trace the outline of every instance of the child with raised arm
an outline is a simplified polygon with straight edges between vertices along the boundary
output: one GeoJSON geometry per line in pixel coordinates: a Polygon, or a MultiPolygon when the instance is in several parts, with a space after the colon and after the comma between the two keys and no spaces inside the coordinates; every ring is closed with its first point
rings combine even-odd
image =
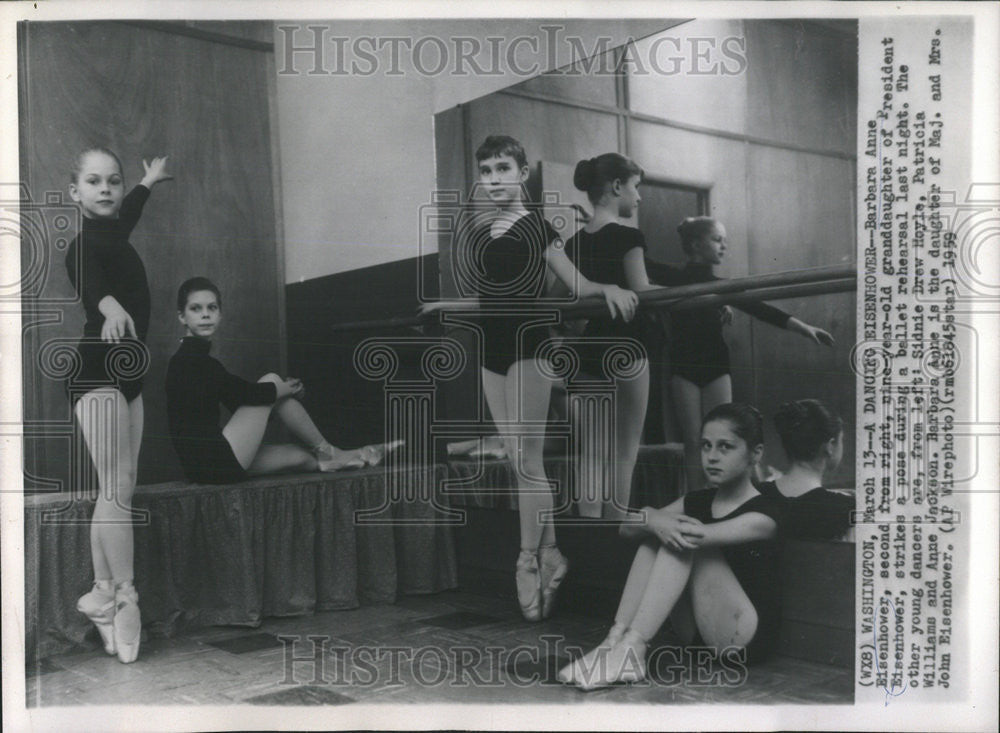
{"type": "MultiPolygon", "coordinates": [[[[669,359],[671,367],[671,398],[684,441],[688,490],[700,488],[702,477],[699,461],[699,429],[703,415],[717,405],[730,402],[733,398],[728,345],[723,337],[723,326],[732,320],[732,310],[728,306],[670,313],[669,359]]],[[[728,246],[727,233],[722,223],[711,217],[700,216],[685,218],[678,227],[682,247],[689,260],[684,268],[679,270],[669,266],[657,266],[653,279],[661,285],[675,286],[719,280],[712,269],[722,261],[728,246]]],[[[798,334],[817,344],[832,346],[834,339],[827,331],[805,323],[774,307],[762,302],[741,303],[735,307],[763,321],[798,334]]]]}
{"type": "Polygon", "coordinates": [[[537,208],[529,208],[525,185],[530,172],[524,148],[516,139],[503,135],[490,135],[476,151],[479,185],[489,200],[464,229],[462,260],[473,272],[459,287],[479,294],[466,299],[425,304],[421,311],[454,310],[486,306],[491,309],[474,318],[482,338],[482,383],[492,418],[504,439],[517,481],[521,547],[515,574],[518,598],[524,618],[534,621],[549,617],[554,607],[556,593],[568,569],[568,562],[558,549],[552,516],[554,502],[543,464],[543,437],[536,428],[546,420],[552,387],[552,368],[536,352],[548,338],[551,319],[517,309],[543,295],[547,268],[580,297],[603,296],[613,317],[631,320],[638,302],[636,295],[613,284],[596,284],[580,276],[566,255],[559,236],[537,208]]]}
{"type": "Polygon", "coordinates": [[[154,185],[171,177],[166,171],[166,158],[154,158],[150,164],[143,161],[145,173],[139,184],[125,195],[123,168],[115,152],[96,146],[80,153],[75,160],[69,189],[71,198],[82,207],[82,229],[67,249],[66,264],[69,279],[79,295],[86,315],[83,337],[78,344],[79,368],[66,384],[76,418],[97,473],[100,491],[95,504],[90,533],[94,578],[93,588],[79,599],[76,607],[96,625],[107,653],[126,663],[134,662],[138,654],[141,634],[141,618],[134,584],[132,506],[144,420],[142,389],[148,354],[145,344],[150,315],[150,293],[143,261],[128,240],[154,185]]]}
{"type": "Polygon", "coordinates": [[[169,363],[166,380],[167,405],[170,435],[186,476],[192,481],[213,484],[234,483],[253,475],[295,471],[330,471],[376,464],[399,443],[367,446],[356,450],[340,450],[326,441],[298,399],[305,390],[300,380],[283,378],[269,372],[254,384],[230,373],[210,354],[211,340],[221,320],[222,301],[219,289],[208,279],[196,276],[180,285],[177,298],[178,320],[185,326],[186,335],[169,363]],[[261,445],[265,430],[271,414],[276,415],[303,444],[261,445]],[[223,404],[233,413],[224,428],[220,428],[219,403],[223,404]]]}
{"type": "Polygon", "coordinates": [[[691,492],[660,510],[645,508],[645,527],[628,526],[643,539],[633,562],[613,624],[605,641],[560,671],[559,680],[588,689],[645,679],[647,645],[669,616],[687,643],[703,643],[721,653],[745,652],[748,662],[763,659],[774,647],[779,619],[780,592],[777,532],[782,510],[780,500],[757,491],[750,479],[763,451],[763,431],[761,414],[748,405],[733,403],[716,407],[706,415],[701,432],[701,462],[711,488],[691,492]]]}

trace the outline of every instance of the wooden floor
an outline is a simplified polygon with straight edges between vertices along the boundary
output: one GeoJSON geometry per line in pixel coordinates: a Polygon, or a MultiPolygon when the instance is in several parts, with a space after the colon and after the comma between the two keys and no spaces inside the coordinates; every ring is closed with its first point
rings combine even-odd
{"type": "Polygon", "coordinates": [[[138,661],[126,666],[101,651],[49,657],[27,673],[27,706],[134,704],[145,705],[193,704],[336,705],[355,703],[584,703],[796,703],[849,704],[854,700],[851,670],[780,657],[751,668],[743,681],[722,674],[718,667],[702,670],[700,681],[691,679],[695,668],[671,655],[650,682],[585,693],[555,682],[552,672],[580,647],[588,648],[604,637],[606,622],[584,615],[560,614],[538,625],[524,622],[512,601],[458,591],[404,598],[397,604],[268,621],[257,630],[214,626],[167,640],[155,639],[144,643],[138,661]]]}

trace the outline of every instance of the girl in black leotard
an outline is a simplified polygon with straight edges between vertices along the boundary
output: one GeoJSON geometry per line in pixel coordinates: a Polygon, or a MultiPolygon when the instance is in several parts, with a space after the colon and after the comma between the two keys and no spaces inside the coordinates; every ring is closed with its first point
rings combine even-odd
{"type": "Polygon", "coordinates": [[[774,416],[773,421],[791,465],[787,472],[758,486],[762,493],[770,493],[784,500],[786,508],[786,521],[781,529],[786,537],[808,539],[835,539],[843,536],[851,526],[851,515],[856,508],[854,497],[822,488],[824,474],[838,466],[843,456],[843,428],[841,419],[822,403],[816,400],[806,399],[782,404],[774,416]]]}
{"type": "Polygon", "coordinates": [[[237,482],[249,476],[292,471],[331,471],[377,464],[393,445],[377,445],[349,451],[340,450],[326,441],[298,399],[305,391],[299,379],[283,379],[272,372],[253,383],[227,372],[220,362],[209,355],[211,340],[221,319],[221,293],[209,279],[198,277],[185,281],[179,288],[177,301],[178,319],[185,326],[186,334],[167,368],[166,387],[169,432],[186,476],[194,482],[217,484],[237,482]],[[276,415],[303,444],[262,445],[263,436],[271,413],[276,415]],[[220,427],[219,403],[225,404],[232,414],[224,428],[220,427]]]}
{"type": "Polygon", "coordinates": [[[719,406],[707,414],[701,433],[701,461],[711,488],[692,492],[662,509],[644,508],[645,525],[633,531],[644,538],[635,556],[612,627],[605,642],[559,671],[559,680],[587,689],[645,679],[647,646],[669,615],[676,630],[691,642],[705,643],[720,653],[745,653],[748,661],[758,661],[769,654],[776,639],[780,594],[776,536],[781,514],[781,501],[758,492],[750,479],[763,451],[762,418],[754,408],[736,403],[719,406]]]}
{"type": "Polygon", "coordinates": [[[558,236],[537,208],[530,207],[524,185],[530,173],[524,149],[518,141],[505,135],[488,136],[476,152],[480,192],[484,193],[489,204],[478,203],[462,230],[456,267],[456,283],[460,293],[476,294],[464,299],[425,304],[421,309],[424,313],[483,306],[483,313],[468,322],[480,332],[483,387],[492,417],[504,440],[517,480],[521,551],[515,568],[518,598],[524,618],[535,621],[548,616],[553,609],[556,593],[569,565],[558,549],[552,517],[553,499],[542,461],[544,436],[536,429],[545,423],[552,386],[552,367],[536,357],[536,349],[549,337],[548,328],[555,318],[517,311],[543,295],[547,268],[580,297],[604,296],[612,316],[631,320],[638,303],[635,294],[612,284],[598,285],[579,275],[564,251],[558,236]]]}
{"type": "MultiPolygon", "coordinates": [[[[723,337],[722,326],[732,321],[732,310],[728,307],[674,312],[670,317],[669,357],[671,366],[671,397],[685,445],[686,469],[689,490],[700,487],[702,479],[699,462],[698,436],[702,416],[715,406],[733,400],[728,347],[723,337]]],[[[713,271],[714,266],[720,263],[728,246],[725,227],[712,217],[688,217],[677,227],[688,262],[682,270],[662,265],[651,269],[653,280],[661,285],[674,286],[718,280],[713,271]]],[[[778,309],[763,303],[746,303],[735,307],[768,323],[797,333],[819,344],[833,346],[833,337],[826,331],[803,322],[778,309]]]]}
{"type": "Polygon", "coordinates": [[[66,384],[74,412],[97,473],[100,487],[91,524],[91,551],[95,578],[92,590],[79,599],[76,607],[98,627],[106,651],[128,664],[137,658],[141,631],[138,596],[133,583],[133,536],[131,507],[143,428],[142,376],[148,366],[148,353],[144,344],[150,316],[150,294],[143,262],[128,240],[154,184],[171,178],[166,171],[166,158],[154,158],[150,164],[143,162],[145,174],[139,184],[125,196],[121,163],[115,153],[103,148],[91,148],[78,155],[71,177],[70,195],[83,209],[82,229],[67,249],[66,264],[69,278],[80,297],[86,316],[83,339],[78,343],[79,369],[66,384]]]}
{"type": "MultiPolygon", "coordinates": [[[[586,193],[595,211],[585,226],[570,238],[565,251],[584,277],[593,282],[613,284],[635,292],[654,289],[647,276],[644,257],[646,245],[642,232],[619,222],[634,213],[641,199],[638,188],[642,178],[642,169],[633,161],[617,153],[609,153],[577,163],[574,175],[574,186],[586,193]]],[[[616,342],[628,348],[619,350],[618,357],[625,356],[627,377],[615,377],[615,431],[614,484],[601,513],[601,506],[591,507],[583,498],[586,487],[578,486],[581,514],[594,514],[608,518],[622,518],[628,510],[632,478],[648,402],[649,374],[638,319],[627,321],[601,318],[588,320],[581,338],[593,340],[577,347],[582,373],[606,379],[604,361],[615,354],[608,348],[616,342]],[[643,355],[637,359],[626,356],[631,350],[643,355]]],[[[582,445],[597,445],[607,440],[602,426],[583,426],[583,430],[594,429],[594,434],[583,441],[582,445]]],[[[577,474],[598,477],[604,475],[599,465],[579,466],[577,474]]],[[[609,457],[580,455],[579,462],[600,464],[609,457]]]]}

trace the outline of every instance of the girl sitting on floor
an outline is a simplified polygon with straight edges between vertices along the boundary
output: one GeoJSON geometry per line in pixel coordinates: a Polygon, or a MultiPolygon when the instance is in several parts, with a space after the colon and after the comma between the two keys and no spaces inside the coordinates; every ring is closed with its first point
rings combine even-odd
{"type": "Polygon", "coordinates": [[[177,301],[178,319],[186,328],[186,335],[169,363],[166,381],[169,432],[187,478],[198,483],[224,484],[241,481],[248,476],[284,472],[330,471],[374,465],[380,462],[387,451],[398,447],[400,443],[367,446],[356,450],[342,450],[330,444],[322,435],[298,399],[305,391],[299,379],[284,379],[270,372],[254,384],[230,373],[210,355],[211,339],[221,321],[221,293],[209,279],[197,277],[185,281],[179,288],[177,301]],[[262,445],[265,428],[273,412],[303,444],[262,445]],[[220,429],[219,402],[233,412],[229,421],[220,429]]]}
{"type": "Polygon", "coordinates": [[[721,653],[745,652],[747,661],[756,661],[768,655],[776,640],[780,595],[776,537],[782,501],[757,491],[750,479],[763,451],[762,418],[754,407],[731,402],[717,407],[706,415],[701,432],[701,460],[710,488],[689,493],[662,509],[644,508],[645,526],[622,525],[644,538],[633,561],[613,625],[605,641],[558,672],[559,680],[587,689],[642,680],[646,675],[646,647],[668,617],[686,643],[703,643],[721,653]]]}

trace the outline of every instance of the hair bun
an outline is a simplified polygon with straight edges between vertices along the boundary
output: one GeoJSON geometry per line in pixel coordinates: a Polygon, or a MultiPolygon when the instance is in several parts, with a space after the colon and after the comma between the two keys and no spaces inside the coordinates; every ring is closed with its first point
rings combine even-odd
{"type": "Polygon", "coordinates": [[[586,192],[590,190],[594,183],[596,172],[596,162],[594,158],[578,161],[574,171],[573,184],[578,190],[586,192]]]}

